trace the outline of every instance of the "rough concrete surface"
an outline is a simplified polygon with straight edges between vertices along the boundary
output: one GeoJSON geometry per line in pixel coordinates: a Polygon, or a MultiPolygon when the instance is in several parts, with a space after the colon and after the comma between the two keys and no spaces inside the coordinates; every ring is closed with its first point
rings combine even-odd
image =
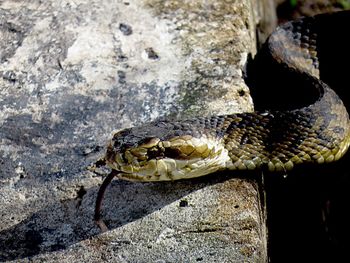
{"type": "Polygon", "coordinates": [[[262,12],[271,1],[166,1],[156,0],[130,1],[114,0],[18,1],[0,1],[0,251],[0,261],[39,262],[266,262],[266,236],[264,210],[257,181],[218,174],[195,180],[165,183],[136,183],[114,180],[106,193],[103,209],[103,216],[110,230],[102,235],[92,220],[95,199],[99,186],[109,170],[101,168],[99,176],[86,168],[104,154],[106,144],[113,130],[124,128],[166,116],[173,118],[247,111],[252,111],[251,98],[242,78],[242,70],[249,54],[256,51],[255,26],[266,18],[262,12]]]}

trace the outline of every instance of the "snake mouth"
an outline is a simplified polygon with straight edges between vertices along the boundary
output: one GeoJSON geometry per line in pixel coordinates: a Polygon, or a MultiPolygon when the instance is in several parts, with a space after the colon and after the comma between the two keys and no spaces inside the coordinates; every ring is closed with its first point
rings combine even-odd
{"type": "MultiPolygon", "coordinates": [[[[165,141],[155,137],[149,138],[136,146],[124,148],[123,151],[116,151],[112,144],[108,148],[106,156],[107,164],[114,170],[120,171],[118,177],[124,179],[132,181],[166,181],[198,177],[226,168],[226,164],[230,159],[227,151],[219,140],[215,139],[201,138],[199,139],[188,135],[186,136],[178,136],[165,141]]],[[[121,149],[124,147],[118,147],[121,149]]]]}

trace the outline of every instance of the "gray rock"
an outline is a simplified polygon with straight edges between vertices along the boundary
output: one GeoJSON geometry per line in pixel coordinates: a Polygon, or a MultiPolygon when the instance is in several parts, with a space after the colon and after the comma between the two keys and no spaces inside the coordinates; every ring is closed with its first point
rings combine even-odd
{"type": "MultiPolygon", "coordinates": [[[[106,144],[113,131],[132,126],[162,117],[175,118],[199,115],[221,114],[254,110],[249,92],[242,78],[242,71],[249,53],[256,53],[255,26],[266,18],[262,12],[271,1],[165,1],[157,0],[129,1],[78,0],[72,1],[4,1],[0,3],[0,202],[0,261],[43,262],[266,262],[266,237],[264,207],[257,182],[249,179],[232,178],[224,173],[193,180],[165,183],[136,183],[114,180],[108,190],[104,201],[103,216],[111,231],[102,234],[92,221],[95,198],[100,184],[109,169],[99,169],[100,175],[91,172],[86,168],[104,154],[106,144]]],[[[265,21],[274,21],[272,15],[265,21]]]]}

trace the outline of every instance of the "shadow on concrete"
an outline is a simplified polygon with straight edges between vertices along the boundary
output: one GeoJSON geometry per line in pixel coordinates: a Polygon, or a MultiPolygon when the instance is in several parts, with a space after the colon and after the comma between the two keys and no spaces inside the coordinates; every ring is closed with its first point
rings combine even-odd
{"type": "MultiPolygon", "coordinates": [[[[77,198],[73,199],[61,200],[49,204],[45,207],[33,214],[25,220],[14,226],[0,232],[0,261],[13,260],[20,259],[48,252],[64,249],[78,242],[100,234],[100,229],[93,223],[93,216],[95,201],[99,187],[93,187],[88,189],[80,188],[77,198]]],[[[172,202],[179,202],[180,207],[181,199],[190,193],[210,185],[222,182],[232,177],[223,174],[219,176],[209,176],[198,179],[171,182],[167,183],[133,183],[116,179],[111,184],[107,189],[102,210],[102,216],[110,231],[146,216],[153,212],[161,209],[172,202]]]]}

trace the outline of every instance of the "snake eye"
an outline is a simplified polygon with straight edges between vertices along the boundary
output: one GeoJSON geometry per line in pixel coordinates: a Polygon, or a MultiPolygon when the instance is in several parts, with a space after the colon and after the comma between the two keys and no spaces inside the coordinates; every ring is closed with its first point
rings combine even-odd
{"type": "Polygon", "coordinates": [[[155,148],[150,149],[147,154],[148,154],[148,159],[160,159],[164,157],[164,151],[161,149],[157,147],[153,147],[155,148]]]}
{"type": "Polygon", "coordinates": [[[178,158],[182,156],[181,153],[181,151],[180,150],[176,148],[172,148],[168,147],[169,148],[165,148],[164,155],[165,157],[175,159],[180,159],[178,158]]]}

